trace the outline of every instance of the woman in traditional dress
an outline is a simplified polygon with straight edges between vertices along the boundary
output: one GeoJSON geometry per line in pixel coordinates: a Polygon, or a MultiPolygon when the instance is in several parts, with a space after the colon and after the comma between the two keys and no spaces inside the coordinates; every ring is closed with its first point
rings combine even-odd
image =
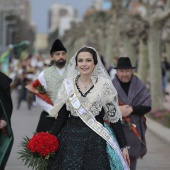
{"type": "Polygon", "coordinates": [[[51,116],[56,117],[56,120],[52,129],[51,128],[51,133],[58,137],[60,145],[55,159],[50,168],[52,170],[99,170],[125,170],[129,169],[129,163],[130,165],[127,143],[123,131],[121,123],[122,118],[118,104],[117,96],[117,92],[114,87],[107,72],[104,67],[96,50],[91,47],[83,47],[72,57],[68,66],[67,75],[59,91],[58,96],[53,108],[48,111],[51,116]],[[104,120],[108,121],[111,127],[107,126],[104,120]]]}

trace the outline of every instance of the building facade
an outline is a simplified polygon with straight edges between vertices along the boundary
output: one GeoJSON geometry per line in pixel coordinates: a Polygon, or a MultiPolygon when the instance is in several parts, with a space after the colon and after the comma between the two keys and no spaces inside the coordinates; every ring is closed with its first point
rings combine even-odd
{"type": "MultiPolygon", "coordinates": [[[[7,47],[9,44],[13,44],[15,41],[15,37],[18,37],[24,35],[24,30],[28,30],[34,31],[34,29],[31,20],[31,8],[30,1],[28,0],[1,0],[0,3],[0,32],[3,34],[0,34],[0,54],[5,51],[7,47]],[[24,27],[25,24],[26,29],[24,27]],[[22,32],[21,30],[22,28],[22,32]]],[[[22,36],[20,39],[22,40],[22,36]]]]}
{"type": "Polygon", "coordinates": [[[48,15],[49,21],[49,26],[48,24],[49,32],[50,33],[51,33],[57,30],[58,32],[58,36],[62,36],[66,30],[70,28],[71,24],[72,21],[76,21],[77,19],[77,13],[75,9],[71,6],[70,5],[58,4],[53,4],[50,9],[49,12],[49,17],[48,15]]]}

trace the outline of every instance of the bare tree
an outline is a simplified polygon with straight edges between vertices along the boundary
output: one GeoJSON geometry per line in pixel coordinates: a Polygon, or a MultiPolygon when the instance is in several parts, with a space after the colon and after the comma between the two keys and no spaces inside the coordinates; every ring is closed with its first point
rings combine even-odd
{"type": "Polygon", "coordinates": [[[150,69],[150,84],[151,88],[152,104],[152,108],[154,109],[163,107],[162,96],[162,82],[161,67],[160,63],[161,63],[160,57],[161,59],[161,40],[162,30],[164,25],[166,21],[170,15],[170,8],[168,7],[169,3],[165,4],[168,5],[165,7],[161,2],[163,1],[157,1],[153,0],[151,1],[147,1],[145,0],[140,2],[146,7],[147,11],[147,15],[142,18],[149,24],[148,35],[148,50],[150,69]]]}

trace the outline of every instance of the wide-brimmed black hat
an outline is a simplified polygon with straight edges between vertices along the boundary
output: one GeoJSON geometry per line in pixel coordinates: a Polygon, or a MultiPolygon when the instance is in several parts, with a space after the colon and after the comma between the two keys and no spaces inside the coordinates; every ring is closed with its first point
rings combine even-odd
{"type": "Polygon", "coordinates": [[[116,66],[115,69],[127,69],[132,68],[133,69],[137,67],[132,67],[132,65],[129,57],[120,57],[118,60],[117,68],[116,66]]]}
{"type": "Polygon", "coordinates": [[[50,55],[52,55],[53,52],[59,51],[63,51],[67,52],[66,48],[64,46],[61,41],[62,40],[56,39],[53,43],[53,44],[50,51],[50,55]]]}

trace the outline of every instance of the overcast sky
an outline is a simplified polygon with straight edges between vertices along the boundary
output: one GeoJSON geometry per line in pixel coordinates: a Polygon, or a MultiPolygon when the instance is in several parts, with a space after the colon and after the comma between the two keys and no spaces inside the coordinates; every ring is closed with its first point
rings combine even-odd
{"type": "Polygon", "coordinates": [[[30,0],[30,1],[32,8],[32,20],[36,23],[37,27],[37,31],[40,33],[47,33],[47,29],[48,23],[47,18],[48,20],[48,11],[52,4],[57,3],[70,5],[77,9],[78,14],[79,18],[80,16],[81,18],[89,4],[93,1],[91,0],[30,0]]]}

